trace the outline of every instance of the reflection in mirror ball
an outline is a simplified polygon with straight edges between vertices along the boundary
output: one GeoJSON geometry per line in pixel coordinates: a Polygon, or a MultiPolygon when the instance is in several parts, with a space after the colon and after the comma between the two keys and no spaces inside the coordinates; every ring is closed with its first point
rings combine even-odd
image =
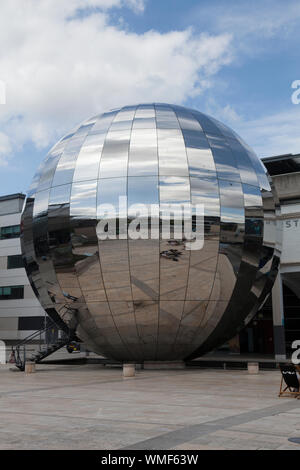
{"type": "Polygon", "coordinates": [[[193,109],[167,104],[142,104],[120,108],[91,118],[64,137],[52,148],[36,173],[28,193],[22,219],[23,230],[21,240],[26,269],[33,289],[45,310],[54,320],[70,327],[91,351],[122,361],[175,360],[195,357],[221,345],[240,331],[253,316],[268,294],[276,276],[280,253],[275,219],[277,207],[264,167],[253,152],[236,133],[218,121],[193,109]],[[203,228],[204,243],[202,249],[189,249],[182,224],[178,224],[183,207],[190,209],[193,231],[197,233],[197,224],[203,228]],[[127,236],[127,225],[135,222],[137,204],[143,204],[136,230],[137,238],[127,236]],[[166,210],[171,208],[170,232],[167,238],[162,235],[162,227],[166,219],[166,210]],[[199,222],[194,213],[196,205],[204,205],[204,216],[199,222]],[[99,237],[98,228],[101,224],[107,232],[107,237],[99,237]],[[125,204],[118,206],[120,195],[125,204]],[[115,233],[111,228],[116,218],[115,233]]]}

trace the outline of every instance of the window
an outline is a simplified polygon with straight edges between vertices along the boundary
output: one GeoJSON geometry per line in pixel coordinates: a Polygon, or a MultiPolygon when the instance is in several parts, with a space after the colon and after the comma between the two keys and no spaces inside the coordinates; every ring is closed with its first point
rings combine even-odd
{"type": "Polygon", "coordinates": [[[0,300],[20,299],[24,298],[24,286],[7,286],[3,287],[0,287],[0,300]]]}
{"type": "Polygon", "coordinates": [[[1,227],[0,230],[0,240],[2,240],[14,238],[19,238],[20,234],[20,225],[16,225],[14,226],[1,227]]]}
{"type": "MultiPolygon", "coordinates": [[[[45,327],[45,317],[43,316],[38,316],[34,317],[19,317],[18,322],[18,330],[28,331],[35,330],[39,330],[45,327]]],[[[46,317],[46,321],[47,323],[48,317],[46,317]]]]}
{"type": "Polygon", "coordinates": [[[7,269],[13,269],[20,268],[24,267],[22,255],[12,255],[7,257],[7,269]]]}

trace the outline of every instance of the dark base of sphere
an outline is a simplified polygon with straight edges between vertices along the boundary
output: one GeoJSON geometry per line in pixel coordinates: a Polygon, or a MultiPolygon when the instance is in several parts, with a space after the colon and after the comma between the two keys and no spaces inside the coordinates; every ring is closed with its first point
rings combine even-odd
{"type": "MultiPolygon", "coordinates": [[[[194,324],[190,317],[187,323],[183,317],[177,322],[173,319],[165,328],[154,323],[150,324],[148,318],[148,326],[153,332],[158,326],[158,335],[154,337],[143,335],[143,341],[130,342],[127,329],[121,330],[118,339],[115,335],[115,344],[104,343],[101,334],[102,328],[98,332],[94,329],[89,331],[83,318],[82,322],[83,330],[79,325],[78,332],[82,339],[90,350],[111,359],[123,362],[133,362],[140,363],[148,361],[168,361],[191,360],[201,356],[221,346],[241,331],[254,316],[270,291],[276,278],[280,259],[274,255],[265,279],[255,269],[251,269],[245,264],[241,266],[241,273],[230,300],[226,302],[205,302],[206,308],[200,319],[199,313],[193,317],[194,324]],[[203,323],[203,318],[209,313],[211,322],[203,323]],[[249,286],[256,285],[257,291],[249,291],[249,286]],[[257,297],[257,292],[261,293],[257,297]]],[[[194,302],[194,306],[202,302],[194,302]]],[[[107,338],[113,337],[107,333],[107,338]]]]}

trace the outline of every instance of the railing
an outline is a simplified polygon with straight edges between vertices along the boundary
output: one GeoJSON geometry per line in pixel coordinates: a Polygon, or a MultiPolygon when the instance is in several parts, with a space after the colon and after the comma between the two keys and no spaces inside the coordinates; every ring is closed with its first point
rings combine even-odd
{"type": "MultiPolygon", "coordinates": [[[[74,330],[69,329],[67,333],[60,328],[50,317],[47,317],[48,321],[47,326],[31,334],[15,345],[12,349],[12,354],[14,357],[16,366],[21,370],[25,369],[26,359],[37,363],[64,346],[77,339],[74,330]],[[28,352],[28,345],[38,344],[38,350],[30,353],[28,352]],[[48,332],[54,329],[55,337],[47,335],[48,332]]],[[[76,310],[71,308],[68,303],[60,307],[60,316],[62,320],[65,320],[66,315],[74,314],[76,310]],[[62,308],[65,308],[65,312],[61,314],[62,308]]]]}

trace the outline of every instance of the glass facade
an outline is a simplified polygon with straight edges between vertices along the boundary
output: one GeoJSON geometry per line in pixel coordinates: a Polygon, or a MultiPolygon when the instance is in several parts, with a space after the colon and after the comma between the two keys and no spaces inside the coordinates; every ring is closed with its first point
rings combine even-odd
{"type": "Polygon", "coordinates": [[[23,299],[24,295],[24,286],[6,286],[4,287],[0,287],[0,300],[23,299]]]}
{"type": "Polygon", "coordinates": [[[23,268],[24,266],[23,259],[22,255],[11,255],[7,257],[7,269],[14,269],[23,268]]]}
{"type": "Polygon", "coordinates": [[[20,236],[20,226],[18,225],[14,225],[16,226],[11,226],[1,227],[0,230],[0,240],[2,240],[14,238],[19,238],[20,236]]]}

